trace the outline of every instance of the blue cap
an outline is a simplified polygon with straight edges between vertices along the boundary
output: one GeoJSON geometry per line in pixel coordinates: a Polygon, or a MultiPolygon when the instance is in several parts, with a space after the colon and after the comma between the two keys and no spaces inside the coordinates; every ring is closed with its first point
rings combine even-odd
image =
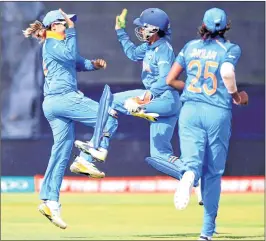
{"type": "MultiPolygon", "coordinates": [[[[55,10],[48,12],[45,16],[43,20],[43,25],[46,27],[50,26],[52,23],[58,20],[65,20],[63,16],[59,10],[55,10]]],[[[67,15],[74,23],[77,19],[77,15],[75,14],[67,14],[67,15]]]]}
{"type": "Polygon", "coordinates": [[[226,14],[222,9],[216,8],[212,8],[208,10],[207,10],[204,15],[203,22],[208,30],[212,32],[212,33],[225,29],[227,24],[227,18],[226,14]]]}

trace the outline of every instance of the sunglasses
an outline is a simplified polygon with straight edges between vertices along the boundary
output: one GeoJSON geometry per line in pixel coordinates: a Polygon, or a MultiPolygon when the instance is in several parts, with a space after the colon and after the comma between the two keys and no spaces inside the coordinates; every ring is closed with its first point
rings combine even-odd
{"type": "Polygon", "coordinates": [[[66,21],[56,21],[54,22],[53,23],[53,24],[60,25],[60,24],[65,26],[66,28],[67,26],[66,21]]]}

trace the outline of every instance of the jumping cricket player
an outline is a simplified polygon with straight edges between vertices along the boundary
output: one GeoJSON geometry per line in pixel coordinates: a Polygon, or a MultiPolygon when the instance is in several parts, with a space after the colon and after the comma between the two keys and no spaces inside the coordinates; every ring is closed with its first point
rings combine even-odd
{"type": "MultiPolygon", "coordinates": [[[[176,178],[176,171],[173,163],[179,159],[173,153],[171,141],[176,123],[178,119],[181,104],[178,91],[166,84],[166,78],[174,61],[175,57],[172,46],[169,42],[171,35],[170,23],[168,15],[160,9],[156,8],[150,8],[143,11],[139,18],[134,20],[134,24],[137,25],[135,32],[138,39],[144,43],[137,46],[130,40],[128,35],[125,30],[126,24],[126,17],[127,11],[125,8],[120,15],[116,17],[116,23],[115,27],[118,39],[122,47],[124,52],[129,59],[136,62],[142,60],[143,66],[141,76],[142,81],[145,88],[117,93],[113,95],[113,99],[112,108],[121,113],[128,115],[145,118],[150,120],[150,153],[151,157],[146,158],[146,161],[156,169],[176,178]]],[[[114,120],[108,118],[106,126],[110,130],[114,120]]]]}
{"type": "MultiPolygon", "coordinates": [[[[104,154],[106,156],[110,138],[117,127],[117,120],[115,117],[115,112],[109,109],[112,96],[109,89],[105,88],[103,96],[105,99],[100,102],[107,106],[99,106],[99,104],[91,99],[86,97],[78,90],[77,83],[77,71],[92,71],[106,68],[106,63],[103,59],[91,60],[86,59],[80,56],[78,51],[76,30],[74,24],[77,19],[75,14],[66,14],[61,10],[55,10],[47,13],[42,22],[36,21],[33,23],[23,32],[26,37],[34,37],[40,40],[43,44],[42,54],[43,60],[43,70],[45,75],[43,108],[44,114],[48,121],[52,130],[54,141],[47,169],[45,174],[40,193],[40,198],[43,202],[39,205],[39,211],[58,227],[64,229],[68,226],[61,217],[60,210],[61,206],[59,202],[60,189],[66,167],[69,161],[74,141],[74,122],[78,121],[90,127],[96,127],[98,109],[103,117],[113,119],[111,129],[104,129],[104,133],[108,133],[108,137],[103,134],[104,121],[99,121],[100,124],[97,131],[102,136],[101,143],[104,154]]],[[[101,178],[105,176],[104,172],[99,171],[92,162],[93,158],[90,154],[82,153],[76,159],[70,168],[72,172],[87,175],[96,178],[101,178]]],[[[96,155],[100,153],[102,158],[101,146],[98,150],[90,149],[95,151],[96,155]]]]}

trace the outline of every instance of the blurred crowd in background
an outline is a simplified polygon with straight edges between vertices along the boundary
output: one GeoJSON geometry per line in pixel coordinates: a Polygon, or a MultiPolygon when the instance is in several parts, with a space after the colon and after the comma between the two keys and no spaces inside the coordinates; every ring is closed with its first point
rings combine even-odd
{"type": "MultiPolygon", "coordinates": [[[[228,39],[239,44],[242,49],[242,54],[236,70],[237,81],[239,88],[243,87],[248,93],[250,97],[250,105],[246,108],[233,108],[233,128],[231,149],[234,154],[229,155],[229,159],[244,159],[240,154],[240,150],[253,152],[259,164],[256,170],[260,170],[264,166],[262,162],[264,151],[265,128],[264,130],[265,113],[265,2],[174,2],[38,2],[33,2],[0,2],[1,20],[1,59],[0,63],[1,73],[1,140],[39,140],[48,136],[52,142],[51,131],[43,114],[41,106],[43,98],[42,94],[43,78],[41,56],[41,45],[34,39],[25,39],[22,32],[29,24],[37,19],[41,21],[45,13],[51,10],[61,8],[68,13],[76,13],[78,17],[77,27],[79,47],[81,54],[88,59],[101,58],[107,60],[107,70],[88,73],[79,73],[78,78],[81,90],[88,96],[98,101],[105,83],[110,85],[113,92],[123,91],[141,86],[140,76],[141,64],[134,64],[124,56],[114,30],[115,17],[124,8],[128,8],[127,32],[135,43],[139,43],[134,33],[133,19],[140,15],[143,10],[150,7],[157,7],[163,9],[170,16],[172,32],[172,44],[177,55],[187,41],[197,37],[197,28],[202,24],[202,17],[207,8],[218,7],[224,9],[232,23],[232,30],[228,34],[228,39]]],[[[114,141],[114,150],[119,144],[115,142],[128,139],[127,147],[140,152],[139,161],[143,160],[144,154],[148,152],[148,130],[147,123],[131,118],[126,118],[121,121],[119,130],[114,141]]],[[[7,167],[11,165],[9,159],[12,148],[9,142],[8,148],[3,150],[2,155],[5,159],[7,167]]],[[[89,130],[77,127],[76,134],[85,136],[89,130]]],[[[48,160],[50,141],[46,146],[40,145],[46,150],[45,159],[48,160]]],[[[250,161],[252,155],[245,154],[246,164],[250,161]]],[[[174,137],[175,146],[178,146],[177,132],[174,137]]],[[[234,163],[229,161],[228,165],[233,169],[234,163]]],[[[115,161],[120,162],[118,157],[114,157],[115,161]]]]}

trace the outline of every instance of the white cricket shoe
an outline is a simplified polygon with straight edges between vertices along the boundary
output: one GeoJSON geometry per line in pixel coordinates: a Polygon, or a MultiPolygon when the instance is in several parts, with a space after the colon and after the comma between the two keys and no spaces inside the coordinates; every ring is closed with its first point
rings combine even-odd
{"type": "Polygon", "coordinates": [[[194,172],[192,171],[186,171],[183,176],[181,180],[179,182],[176,191],[174,195],[174,204],[176,209],[181,210],[185,209],[189,203],[190,199],[191,192],[193,187],[195,176],[194,172]]]}
{"type": "Polygon", "coordinates": [[[93,163],[89,162],[86,160],[81,156],[77,156],[75,160],[70,167],[70,171],[77,174],[83,174],[89,176],[93,178],[101,178],[105,177],[105,173],[99,170],[93,163]]]}
{"type": "Polygon", "coordinates": [[[46,218],[56,226],[62,229],[66,229],[67,228],[67,224],[62,220],[61,215],[61,206],[58,202],[54,201],[49,201],[49,200],[40,204],[38,209],[46,218]]]}
{"type": "Polygon", "coordinates": [[[106,160],[108,152],[109,151],[105,149],[101,147],[100,147],[97,149],[94,148],[92,143],[90,142],[84,142],[77,140],[74,143],[75,147],[76,147],[83,152],[87,154],[89,154],[95,159],[98,161],[103,162],[106,160]]]}

